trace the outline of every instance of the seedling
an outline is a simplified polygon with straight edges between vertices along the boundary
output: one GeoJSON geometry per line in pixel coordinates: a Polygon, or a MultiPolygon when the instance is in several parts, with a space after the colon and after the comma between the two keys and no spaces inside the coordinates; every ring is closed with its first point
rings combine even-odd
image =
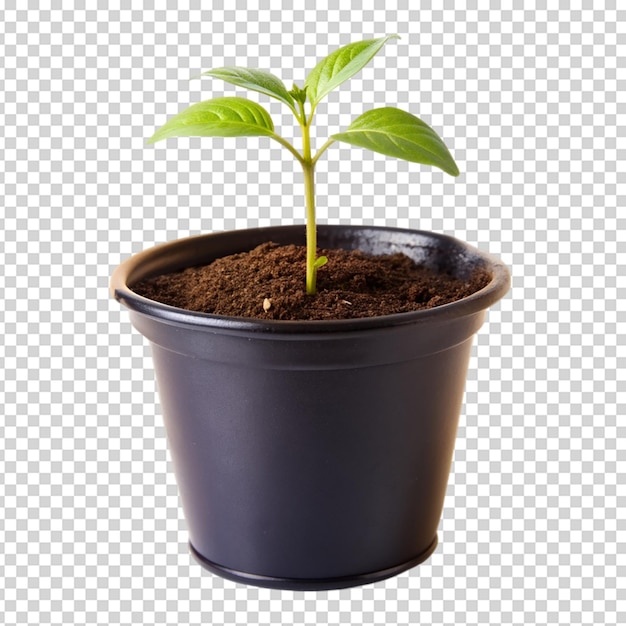
{"type": "Polygon", "coordinates": [[[221,79],[229,83],[255,91],[280,100],[292,111],[302,130],[302,152],[298,151],[290,142],[275,132],[272,120],[265,108],[250,100],[237,97],[220,97],[192,105],[166,122],[148,141],[152,143],[172,137],[189,136],[268,136],[284,146],[296,159],[303,168],[306,212],[306,293],[315,295],[317,270],[327,262],[326,257],[317,257],[315,202],[315,167],[322,154],[335,142],[343,142],[408,161],[434,166],[453,176],[457,176],[459,171],[445,144],[432,128],[412,114],[393,107],[376,108],[364,113],[353,121],[345,131],[333,134],[313,156],[311,146],[310,131],[317,106],[328,94],[357,73],[374,57],[389,40],[400,38],[396,35],[390,35],[382,38],[355,42],[340,48],[318,63],[306,78],[303,89],[295,85],[288,91],[283,82],[271,73],[262,70],[236,67],[213,69],[201,74],[221,79]]]}

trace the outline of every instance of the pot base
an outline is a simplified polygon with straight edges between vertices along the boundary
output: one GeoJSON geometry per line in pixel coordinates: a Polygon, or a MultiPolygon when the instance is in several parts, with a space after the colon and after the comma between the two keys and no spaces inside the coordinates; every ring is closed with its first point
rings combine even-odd
{"type": "Polygon", "coordinates": [[[214,563],[202,556],[189,541],[189,548],[192,555],[200,565],[209,571],[224,578],[235,582],[267,588],[298,591],[319,591],[348,588],[372,583],[393,577],[420,564],[429,558],[437,546],[439,537],[436,535],[427,549],[415,557],[399,565],[381,570],[359,575],[314,579],[284,578],[252,574],[231,569],[214,563]]]}

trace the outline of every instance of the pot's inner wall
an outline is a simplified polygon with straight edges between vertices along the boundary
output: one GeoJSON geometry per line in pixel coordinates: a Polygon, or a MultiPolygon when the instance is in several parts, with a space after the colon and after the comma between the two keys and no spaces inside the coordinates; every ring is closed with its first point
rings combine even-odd
{"type": "Polygon", "coordinates": [[[321,227],[318,234],[318,246],[329,248],[358,249],[370,254],[379,255],[403,253],[419,264],[423,264],[441,273],[448,273],[460,279],[468,279],[477,268],[484,269],[488,266],[483,259],[467,250],[452,239],[447,237],[439,238],[434,234],[396,230],[360,229],[353,231],[321,227]]]}

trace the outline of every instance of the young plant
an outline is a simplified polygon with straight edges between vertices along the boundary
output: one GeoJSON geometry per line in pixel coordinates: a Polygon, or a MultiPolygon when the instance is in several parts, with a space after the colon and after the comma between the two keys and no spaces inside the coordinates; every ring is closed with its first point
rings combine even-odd
{"type": "Polygon", "coordinates": [[[220,97],[195,104],[171,118],[147,142],[152,143],[172,137],[189,136],[268,136],[284,146],[302,166],[304,177],[307,257],[306,264],[306,293],[315,295],[317,270],[327,262],[326,257],[317,257],[314,171],[320,156],[336,141],[347,143],[408,161],[434,166],[453,176],[457,176],[459,171],[445,144],[432,128],[412,114],[393,107],[377,108],[366,112],[354,120],[346,130],[332,135],[313,156],[310,131],[317,106],[328,94],[357,73],[374,57],[389,40],[399,38],[396,34],[381,38],[352,43],[337,50],[319,62],[308,75],[302,88],[295,85],[288,91],[283,82],[272,74],[262,70],[236,67],[214,69],[201,74],[221,79],[229,83],[255,91],[280,100],[292,111],[302,131],[302,152],[298,151],[290,142],[275,132],[271,117],[263,107],[253,101],[237,97],[220,97]]]}

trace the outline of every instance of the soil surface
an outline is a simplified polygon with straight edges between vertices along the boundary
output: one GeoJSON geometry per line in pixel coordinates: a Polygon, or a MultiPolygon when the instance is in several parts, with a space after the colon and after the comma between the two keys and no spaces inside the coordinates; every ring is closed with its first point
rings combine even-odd
{"type": "Polygon", "coordinates": [[[418,265],[404,254],[373,256],[360,251],[318,250],[318,256],[328,256],[328,263],[318,270],[316,296],[308,296],[305,291],[305,246],[266,243],[251,251],[220,258],[208,265],[189,268],[140,282],[132,287],[135,292],[150,299],[184,309],[228,316],[281,320],[317,320],[361,318],[427,309],[463,298],[481,289],[491,278],[487,272],[478,269],[468,282],[418,265]]]}

